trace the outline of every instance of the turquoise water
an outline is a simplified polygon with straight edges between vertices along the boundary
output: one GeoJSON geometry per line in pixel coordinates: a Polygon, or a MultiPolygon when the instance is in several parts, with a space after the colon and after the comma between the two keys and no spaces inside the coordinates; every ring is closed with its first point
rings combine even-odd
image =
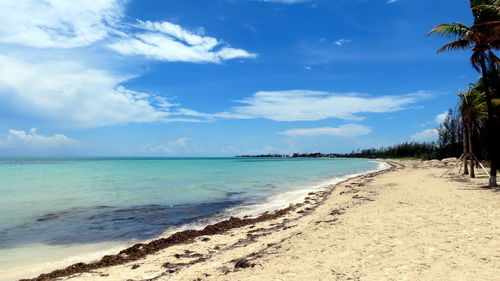
{"type": "Polygon", "coordinates": [[[69,255],[92,252],[96,247],[102,249],[104,244],[110,248],[137,240],[153,238],[159,235],[169,227],[178,226],[243,207],[269,206],[280,207],[306,190],[332,179],[376,169],[379,163],[369,160],[335,159],[189,158],[27,158],[0,158],[0,271],[0,275],[14,269],[22,271],[23,266],[34,268],[33,264],[39,264],[39,268],[62,259],[70,262],[69,255]],[[278,197],[288,192],[289,197],[278,197]]]}

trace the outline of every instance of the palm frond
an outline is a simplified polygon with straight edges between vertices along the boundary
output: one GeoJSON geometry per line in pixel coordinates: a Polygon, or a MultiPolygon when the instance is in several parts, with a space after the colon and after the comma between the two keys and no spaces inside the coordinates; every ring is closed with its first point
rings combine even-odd
{"type": "Polygon", "coordinates": [[[471,47],[473,43],[471,41],[463,39],[459,40],[457,40],[446,44],[441,47],[438,49],[438,53],[444,52],[447,51],[451,51],[467,49],[471,47]]]}
{"type": "Polygon", "coordinates": [[[480,5],[498,5],[500,4],[500,0],[470,0],[470,4],[471,8],[473,8],[480,5]]]}
{"type": "Polygon", "coordinates": [[[483,8],[497,7],[500,6],[500,0],[470,0],[470,6],[473,11],[476,10],[480,10],[483,8]]]}
{"type": "Polygon", "coordinates": [[[464,120],[465,121],[474,124],[477,120],[485,118],[487,116],[486,111],[486,103],[484,94],[480,88],[478,84],[470,84],[466,91],[458,93],[458,95],[460,98],[459,109],[464,120]]]}
{"type": "Polygon", "coordinates": [[[499,58],[491,51],[489,51],[488,54],[488,60],[490,64],[494,64],[498,67],[500,67],[500,58],[499,58]]]}
{"type": "Polygon", "coordinates": [[[469,30],[469,27],[461,23],[457,22],[450,24],[441,24],[429,31],[428,35],[437,34],[443,37],[449,38],[453,38],[453,39],[461,37],[469,30]]]}
{"type": "Polygon", "coordinates": [[[500,20],[500,1],[496,0],[471,0],[470,3],[471,9],[474,19],[474,24],[478,24],[486,22],[495,21],[500,20]]]}
{"type": "Polygon", "coordinates": [[[481,63],[483,59],[484,61],[484,53],[481,51],[474,51],[471,57],[471,63],[475,70],[481,73],[481,63]]]}
{"type": "Polygon", "coordinates": [[[500,13],[500,6],[496,5],[488,5],[484,4],[482,5],[477,5],[473,7],[472,8],[473,11],[483,12],[495,14],[493,13],[500,13]]]}

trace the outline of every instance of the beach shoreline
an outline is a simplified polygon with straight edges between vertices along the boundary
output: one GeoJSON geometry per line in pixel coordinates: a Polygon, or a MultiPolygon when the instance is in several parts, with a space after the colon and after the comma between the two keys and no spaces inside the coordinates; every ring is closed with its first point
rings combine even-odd
{"type": "Polygon", "coordinates": [[[279,194],[264,199],[269,202],[263,201],[258,204],[243,207],[241,206],[230,208],[232,210],[222,210],[226,215],[218,215],[214,214],[201,222],[197,221],[180,226],[167,228],[163,234],[157,237],[143,241],[137,241],[124,248],[116,254],[110,254],[102,256],[99,260],[92,262],[80,262],[58,269],[48,269],[52,271],[46,273],[42,273],[36,277],[30,278],[23,278],[18,280],[50,280],[74,274],[88,271],[127,263],[180,243],[186,243],[195,238],[201,236],[218,234],[236,228],[278,218],[283,216],[297,208],[305,206],[311,203],[307,199],[311,195],[315,194],[323,196],[326,196],[332,192],[335,186],[349,180],[367,175],[390,170],[393,166],[382,160],[370,159],[378,164],[377,168],[364,172],[349,174],[317,183],[305,189],[285,191],[285,193],[299,193],[287,199],[287,203],[274,206],[268,203],[279,194]],[[149,244],[157,246],[147,249],[144,253],[138,254],[137,248],[149,244]],[[129,259],[123,259],[123,254],[133,252],[135,254],[129,259]],[[165,240],[174,239],[174,243],[166,242],[165,240]],[[228,212],[235,215],[228,216],[228,212]],[[204,229],[212,229],[205,232],[204,229]],[[242,217],[241,221],[237,220],[242,217]],[[214,232],[214,228],[218,229],[214,232]]]}
{"type": "Polygon", "coordinates": [[[495,251],[500,252],[498,226],[499,211],[494,208],[498,201],[498,193],[485,194],[488,190],[481,189],[483,178],[470,181],[459,175],[443,178],[438,176],[453,165],[452,161],[400,161],[388,160],[392,168],[349,179],[308,196],[303,203],[296,204],[259,218],[248,217],[240,219],[233,218],[210,226],[200,232],[191,230],[174,234],[174,240],[159,239],[152,241],[152,248],[139,244],[125,250],[118,255],[105,257],[101,260],[102,267],[86,268],[81,264],[30,280],[52,280],[57,276],[64,276],[63,280],[285,280],[408,280],[492,280],[500,273],[500,267],[494,265],[500,258],[495,251]],[[126,261],[129,255],[137,258],[126,261]],[[141,254],[152,249],[147,255],[141,254]]]}
{"type": "MultiPolygon", "coordinates": [[[[51,167],[46,173],[56,176],[59,169],[75,170],[77,177],[67,177],[63,174],[58,186],[65,189],[69,186],[79,186],[74,193],[69,190],[61,196],[53,192],[47,195],[54,203],[44,206],[48,200],[36,204],[38,211],[34,211],[29,215],[14,215],[24,213],[15,211],[24,202],[15,198],[2,207],[7,211],[3,217],[8,223],[2,225],[0,257],[0,281],[7,281],[28,278],[68,266],[78,262],[92,262],[106,255],[112,255],[137,243],[146,243],[189,228],[199,229],[233,216],[255,215],[287,206],[289,202],[299,200],[308,193],[345,176],[378,168],[377,162],[368,160],[363,161],[336,159],[325,161],[302,159],[297,161],[251,160],[207,158],[191,160],[177,159],[151,162],[143,159],[136,161],[109,159],[95,163],[92,159],[68,159],[39,167],[36,159],[33,169],[39,171],[46,166],[51,167]],[[112,184],[100,186],[104,179],[101,173],[87,173],[89,169],[75,168],[75,163],[81,164],[76,167],[94,167],[96,163],[103,171],[114,171],[114,175],[110,182],[123,182],[120,186],[127,187],[111,203],[108,195],[114,190],[112,184]],[[188,179],[179,170],[193,164],[202,170],[188,179]],[[83,196],[88,199],[80,203],[59,205],[58,198],[69,199],[83,196]],[[178,176],[158,175],[158,171],[174,165],[178,176]],[[124,176],[120,165],[136,171],[124,176]],[[148,191],[135,195],[137,188],[146,186],[148,191]],[[182,197],[190,199],[177,205],[175,201],[182,197]],[[92,188],[97,186],[104,191],[94,192],[92,188]],[[88,183],[85,178],[91,177],[96,180],[88,183]],[[153,200],[149,194],[157,194],[153,200]],[[15,220],[24,222],[16,225],[15,220]]],[[[31,181],[20,183],[18,190],[24,190],[34,198],[43,196],[38,192],[44,188],[29,188],[44,185],[50,190],[56,190],[49,181],[43,182],[43,178],[34,176],[31,181]],[[38,178],[44,183],[39,185],[38,178]]],[[[31,172],[19,169],[12,175],[14,179],[31,172]]],[[[17,185],[6,179],[2,184],[6,187],[17,185]]],[[[27,161],[19,167],[31,167],[31,162],[27,161]]],[[[53,163],[54,159],[48,158],[42,160],[53,163]]]]}

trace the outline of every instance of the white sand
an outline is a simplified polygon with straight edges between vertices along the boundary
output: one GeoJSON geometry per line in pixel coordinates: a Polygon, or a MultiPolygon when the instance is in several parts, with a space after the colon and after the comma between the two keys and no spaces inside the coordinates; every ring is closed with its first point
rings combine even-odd
{"type": "Polygon", "coordinates": [[[230,231],[226,234],[198,238],[192,243],[171,247],[132,263],[97,270],[93,272],[78,274],[67,280],[231,280],[500,280],[500,191],[481,188],[487,181],[484,177],[471,181],[463,181],[464,177],[437,177],[445,171],[441,162],[393,161],[397,169],[373,177],[369,176],[353,179],[341,184],[328,196],[311,196],[310,202],[285,217],[230,231]],[[306,208],[312,208],[306,212],[296,213],[306,208]]]}

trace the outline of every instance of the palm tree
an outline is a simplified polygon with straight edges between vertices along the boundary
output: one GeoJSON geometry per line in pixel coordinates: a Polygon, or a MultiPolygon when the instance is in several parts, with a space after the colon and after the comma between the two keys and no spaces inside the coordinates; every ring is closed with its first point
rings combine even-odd
{"type": "Polygon", "coordinates": [[[458,22],[450,24],[441,24],[430,31],[429,34],[437,34],[454,40],[446,44],[441,47],[438,52],[457,50],[471,49],[473,53],[471,57],[472,66],[481,73],[484,86],[484,91],[487,108],[488,117],[487,121],[488,141],[488,149],[490,156],[491,164],[489,186],[493,187],[497,185],[496,180],[497,159],[498,155],[497,151],[497,147],[494,142],[497,138],[495,128],[493,98],[491,91],[492,88],[500,97],[500,85],[498,75],[498,66],[500,66],[500,60],[492,51],[500,48],[500,1],[496,0],[470,0],[471,8],[474,18],[474,24],[470,27],[458,22]]]}
{"type": "MultiPolygon", "coordinates": [[[[467,109],[467,100],[463,97],[465,97],[465,93],[459,93],[460,100],[459,109],[461,115],[463,140],[462,142],[463,146],[463,154],[464,175],[469,175],[468,163],[467,162],[471,152],[470,150],[469,137],[469,132],[467,124],[466,126],[467,120],[465,117],[465,112],[467,109]]],[[[470,176],[474,175],[474,171],[472,168],[471,171],[470,176]]]]}
{"type": "Polygon", "coordinates": [[[467,155],[464,160],[464,174],[469,174],[471,178],[475,178],[474,166],[475,160],[473,157],[475,148],[474,142],[475,136],[479,129],[479,121],[485,118],[484,94],[480,90],[481,84],[470,84],[468,90],[459,94],[460,100],[459,108],[462,120],[463,135],[464,154],[467,155]],[[470,173],[467,167],[467,160],[470,160],[470,173]]]}

